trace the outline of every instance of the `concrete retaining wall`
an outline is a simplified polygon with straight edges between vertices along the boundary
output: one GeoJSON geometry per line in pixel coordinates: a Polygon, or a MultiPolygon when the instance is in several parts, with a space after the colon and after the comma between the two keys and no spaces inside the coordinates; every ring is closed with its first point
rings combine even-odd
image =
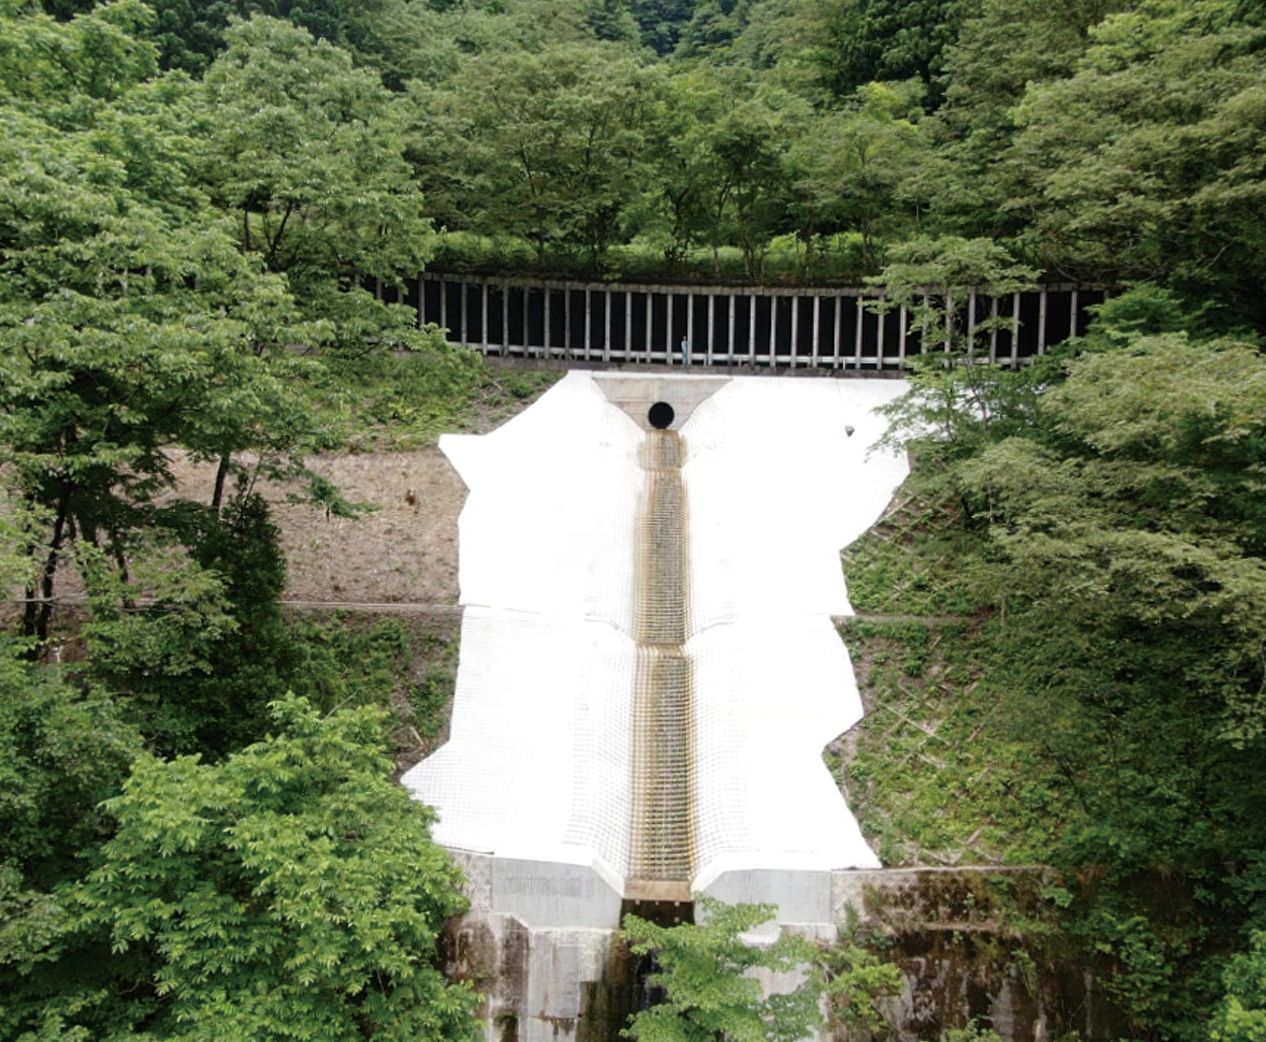
{"type": "MultiPolygon", "coordinates": [[[[1042,869],[865,870],[829,873],[729,872],[718,878],[708,892],[727,902],[779,903],[778,924],[764,930],[791,929],[826,945],[842,931],[900,967],[904,990],[884,1007],[898,1042],[938,1039],[943,1031],[975,1020],[1014,1042],[1047,1042],[1073,1032],[1088,1040],[1123,1038],[1126,1027],[1076,953],[1051,927],[1052,911],[1040,894],[1045,880],[1042,869]]],[[[481,1014],[486,1042],[616,1042],[628,1016],[644,1003],[647,966],[630,956],[617,931],[621,900],[596,873],[581,867],[525,862],[498,864],[486,856],[457,852],[470,880],[471,911],[447,927],[442,948],[449,977],[469,981],[484,997],[481,1014]]],[[[852,1042],[843,1029],[823,1029],[816,1042],[852,1042]]],[[[762,982],[767,991],[784,990],[795,982],[772,978],[762,982]]]]}

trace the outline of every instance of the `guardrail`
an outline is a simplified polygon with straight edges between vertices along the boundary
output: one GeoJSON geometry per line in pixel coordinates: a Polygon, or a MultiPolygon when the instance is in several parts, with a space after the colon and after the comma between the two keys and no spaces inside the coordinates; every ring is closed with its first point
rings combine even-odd
{"type": "MultiPolygon", "coordinates": [[[[878,289],[858,287],[755,287],[597,283],[481,277],[430,272],[404,280],[403,289],[376,284],[380,297],[416,308],[419,324],[434,323],[449,330],[450,341],[474,348],[488,356],[553,359],[589,362],[760,368],[900,369],[908,355],[921,351],[920,336],[904,306],[879,316],[865,305],[884,296],[878,289]]],[[[1050,283],[1030,291],[995,298],[973,291],[962,303],[962,319],[970,331],[987,318],[1004,320],[986,336],[989,359],[1000,364],[1018,365],[1070,337],[1084,333],[1090,321],[1089,308],[1107,298],[1104,288],[1050,283]]]]}

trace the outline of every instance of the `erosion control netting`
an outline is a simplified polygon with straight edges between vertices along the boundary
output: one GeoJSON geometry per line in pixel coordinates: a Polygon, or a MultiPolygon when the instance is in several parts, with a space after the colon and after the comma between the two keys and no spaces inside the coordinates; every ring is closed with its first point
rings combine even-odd
{"type": "Polygon", "coordinates": [[[684,495],[680,466],[680,439],[674,432],[649,432],[642,456],[646,466],[642,503],[638,518],[636,544],[637,603],[636,610],[638,644],[680,647],[686,640],[685,596],[684,495]]]}
{"type": "Polygon", "coordinates": [[[653,431],[646,433],[641,456],[646,475],[637,531],[637,619],[638,659],[633,712],[633,776],[630,860],[628,874],[631,879],[691,883],[693,849],[691,671],[684,647],[686,632],[685,503],[681,476],[682,442],[675,432],[653,431]]]}
{"type": "Polygon", "coordinates": [[[691,792],[691,721],[690,664],[680,650],[662,651],[657,648],[644,648],[639,651],[633,715],[634,766],[629,879],[688,882],[692,881],[693,823],[691,792]]]}

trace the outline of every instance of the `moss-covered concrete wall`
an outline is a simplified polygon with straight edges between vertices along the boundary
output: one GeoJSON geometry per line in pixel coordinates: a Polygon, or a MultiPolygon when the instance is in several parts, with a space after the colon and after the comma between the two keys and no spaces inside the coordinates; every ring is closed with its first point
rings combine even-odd
{"type": "Polygon", "coordinates": [[[1093,971],[1057,928],[1054,905],[1042,894],[1051,881],[1046,870],[961,868],[835,873],[833,908],[837,922],[859,942],[900,967],[904,982],[903,993],[884,1007],[900,1042],[938,1039],[946,1030],[966,1027],[970,1023],[997,1031],[1005,1040],[1043,1042],[1075,1034],[1084,1040],[1121,1038],[1126,1032],[1124,1023],[1095,982],[1093,971]]]}
{"type": "MultiPolygon", "coordinates": [[[[837,930],[901,969],[902,993],[882,1002],[890,1027],[878,1036],[851,1037],[844,1027],[824,1027],[817,1042],[937,1042],[949,1031],[970,1025],[993,1030],[1009,1042],[1058,1042],[1073,1035],[1086,1042],[1127,1037],[1127,1026],[1109,1004],[1090,967],[1058,929],[1054,906],[1043,892],[1053,880],[1044,870],[960,868],[832,872],[831,923],[783,925],[819,939],[837,930]]],[[[477,888],[473,888],[471,913],[449,924],[442,947],[449,978],[468,981],[482,996],[485,1042],[617,1042],[630,1013],[649,1002],[645,980],[649,965],[630,956],[617,930],[531,925],[516,916],[493,912],[477,888]]]]}

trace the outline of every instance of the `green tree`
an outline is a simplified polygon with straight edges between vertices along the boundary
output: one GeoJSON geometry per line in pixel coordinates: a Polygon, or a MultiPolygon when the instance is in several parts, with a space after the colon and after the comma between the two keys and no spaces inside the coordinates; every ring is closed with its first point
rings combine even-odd
{"type": "Polygon", "coordinates": [[[955,135],[971,135],[979,140],[980,158],[1006,140],[1005,134],[1014,128],[1008,112],[1021,100],[1029,83],[1047,83],[1070,76],[1089,44],[1091,30],[1107,16],[1127,6],[1118,0],[1076,0],[1058,5],[1047,5],[1028,0],[984,0],[977,10],[966,13],[958,37],[946,52],[946,105],[941,115],[955,135]]]}
{"type": "MultiPolygon", "coordinates": [[[[264,358],[259,344],[282,345],[321,331],[300,322],[280,280],[263,275],[238,250],[222,221],[191,183],[196,145],[187,132],[206,117],[188,81],[132,82],[147,66],[126,46],[109,49],[134,71],[82,71],[98,62],[89,49],[66,46],[58,53],[67,70],[59,88],[34,99],[13,93],[0,99],[0,170],[0,368],[0,453],[24,499],[46,511],[48,534],[29,543],[29,553],[43,564],[27,608],[26,631],[46,635],[55,576],[75,539],[99,547],[125,572],[130,530],[142,522],[146,505],[171,482],[165,448],[178,443],[212,459],[249,448],[286,455],[312,428],[292,382],[308,364],[280,352],[264,358]],[[79,93],[108,82],[113,101],[79,93]]],[[[33,57],[32,75],[38,75],[41,51],[34,44],[49,28],[41,15],[11,22],[9,33],[33,57]]],[[[65,40],[112,34],[113,23],[94,13],[55,30],[65,40]]]]}
{"type": "Polygon", "coordinates": [[[1140,1027],[1171,1037],[1199,1037],[1217,994],[1217,951],[1264,912],[1258,865],[1266,848],[1266,825],[1255,792],[1266,780],[1263,650],[1266,646],[1266,542],[1260,493],[1266,370],[1253,345],[1168,334],[1118,334],[1122,342],[1069,362],[1067,379],[1041,395],[1028,423],[957,469],[964,497],[989,536],[976,576],[983,596],[1005,611],[1005,632],[992,668],[1005,678],[1012,726],[1040,749],[1070,802],[1048,858],[1065,873],[1070,898],[1064,925],[1103,961],[1105,987],[1140,1027]]]}
{"type": "Polygon", "coordinates": [[[198,753],[216,760],[264,735],[269,719],[268,704],[296,684],[297,648],[286,627],[280,602],[286,579],[285,561],[268,506],[258,493],[241,493],[230,498],[221,510],[182,500],[158,509],[144,539],[136,539],[127,582],[103,562],[85,561],[92,612],[82,629],[88,652],[87,674],[113,693],[145,736],[150,750],[161,755],[198,753]],[[143,604],[134,603],[138,589],[147,596],[143,604]]]}
{"type": "Polygon", "coordinates": [[[426,163],[424,143],[416,151],[423,163],[422,182],[436,175],[447,185],[453,210],[466,210],[472,227],[493,234],[513,234],[530,242],[541,261],[551,249],[585,251],[593,268],[602,269],[609,246],[619,238],[626,213],[645,183],[647,134],[660,89],[660,74],[618,45],[561,44],[536,52],[488,53],[467,62],[440,103],[446,107],[445,119],[430,125],[444,133],[452,147],[440,146],[444,158],[438,167],[426,163]],[[460,154],[464,167],[460,182],[454,179],[448,164],[460,154]]]}
{"type": "Polygon", "coordinates": [[[152,45],[138,38],[138,31],[149,23],[152,12],[138,0],[117,0],[95,12],[85,12],[62,24],[50,17],[22,11],[20,3],[7,2],[0,10],[0,53],[5,57],[0,66],[0,90],[8,98],[45,105],[52,99],[64,101],[74,96],[109,102],[151,74],[156,68],[156,55],[152,45]]]}
{"type": "Polygon", "coordinates": [[[715,61],[729,49],[744,28],[747,4],[734,0],[699,0],[695,4],[690,19],[682,28],[675,52],[676,57],[686,59],[706,59],[715,61]]]}
{"type": "Polygon", "coordinates": [[[900,440],[916,436],[935,449],[938,456],[966,457],[999,435],[991,427],[1009,412],[1022,408],[1032,382],[1026,373],[1012,374],[991,363],[984,342],[992,331],[1011,323],[1011,319],[978,315],[972,324],[964,306],[972,289],[985,297],[1006,296],[1030,287],[1038,272],[1014,262],[1005,249],[988,239],[969,240],[948,236],[918,239],[890,248],[888,264],[881,273],[866,280],[884,291],[884,299],[872,306],[880,314],[901,306],[908,310],[911,332],[919,335],[923,352],[911,360],[911,389],[887,409],[895,425],[888,437],[900,440]]]}
{"type": "MultiPolygon", "coordinates": [[[[48,966],[44,956],[64,931],[73,914],[63,891],[89,871],[89,856],[108,836],[110,822],[100,803],[118,793],[131,761],[141,752],[141,738],[123,719],[111,702],[98,693],[85,696],[63,680],[59,665],[37,666],[23,660],[26,641],[6,631],[0,634],[0,823],[0,1038],[14,1038],[26,1024],[42,1023],[49,1039],[62,1034],[58,1016],[31,1009],[29,987],[34,976],[55,990],[66,975],[48,966]]],[[[0,580],[7,590],[22,582],[32,562],[18,549],[25,540],[20,503],[5,502],[0,513],[0,580]]],[[[90,953],[105,959],[106,951],[90,953]]]]}
{"type": "Polygon", "coordinates": [[[1266,322],[1257,286],[1264,276],[1261,210],[1263,202],[1262,81],[1266,66],[1266,32],[1259,22],[1245,22],[1235,5],[1214,0],[1188,5],[1148,3],[1107,18],[1090,32],[1090,44],[1073,77],[1030,87],[1015,116],[1021,127],[1010,156],[1024,178],[1005,206],[1032,221],[1031,247],[1047,267],[1077,276],[1087,273],[1114,280],[1161,279],[1196,300],[1216,296],[1238,321],[1260,330],[1266,322]]]}
{"type": "Polygon", "coordinates": [[[108,700],[99,696],[84,698],[49,669],[7,659],[0,667],[0,776],[5,794],[0,807],[0,991],[0,1038],[13,1039],[43,1027],[51,1038],[61,1037],[62,1016],[44,1004],[95,963],[103,966],[110,958],[108,946],[89,942],[70,951],[62,943],[76,912],[67,891],[88,872],[92,855],[109,834],[110,821],[100,802],[118,794],[130,763],[141,751],[141,739],[108,700]]]}
{"type": "Polygon", "coordinates": [[[1215,1042],[1262,1042],[1266,1037],[1266,932],[1259,932],[1253,935],[1251,950],[1234,957],[1224,974],[1226,995],[1213,1020],[1209,1036],[1215,1042]]]}
{"type": "Polygon", "coordinates": [[[915,222],[902,212],[901,188],[909,179],[909,171],[926,159],[929,147],[917,124],[908,118],[917,105],[907,89],[875,82],[858,90],[850,106],[820,115],[791,148],[788,158],[798,190],[799,233],[808,245],[811,257],[815,236],[840,230],[858,231],[862,239],[861,264],[865,270],[874,272],[880,239],[908,230],[915,222]]]}
{"type": "Polygon", "coordinates": [[[623,1035],[644,1042],[797,1042],[822,1020],[818,1006],[821,984],[814,967],[821,954],[813,943],[791,934],[783,934],[769,944],[749,944],[740,936],[772,918],[777,908],[765,905],[730,905],[702,896],[695,902],[704,922],[664,928],[631,915],[625,917],[624,932],[635,955],[653,953],[661,972],[649,978],[650,985],[664,988],[666,1000],[634,1015],[623,1035]],[[791,992],[760,998],[760,984],[747,972],[761,969],[784,973],[805,969],[806,979],[791,992]]]}
{"type": "Polygon", "coordinates": [[[349,55],[284,22],[259,17],[234,24],[227,33],[228,49],[206,73],[207,103],[217,115],[200,174],[215,204],[234,216],[242,252],[261,261],[267,271],[283,275],[306,319],[330,322],[332,335],[349,350],[362,350],[367,337],[399,347],[429,347],[428,335],[413,328],[414,316],[404,308],[384,306],[369,292],[347,288],[350,279],[380,277],[389,280],[422,270],[434,243],[430,223],[423,213],[422,197],[403,155],[404,106],[368,71],[354,69],[349,55]]]}
{"type": "MultiPolygon", "coordinates": [[[[161,67],[166,70],[181,70],[200,77],[225,46],[228,28],[235,18],[244,18],[255,14],[288,20],[314,37],[347,48],[369,63],[376,64],[388,43],[383,37],[405,0],[199,0],[147,0],[155,15],[145,35],[157,48],[161,67]]],[[[46,0],[45,6],[62,5],[66,0],[46,0]]]]}
{"type": "MultiPolygon", "coordinates": [[[[46,894],[63,881],[80,877],[87,866],[78,856],[98,843],[107,833],[107,822],[99,803],[117,793],[128,766],[141,749],[140,736],[120,719],[116,708],[100,694],[85,698],[58,678],[58,670],[19,662],[10,643],[0,667],[0,738],[5,797],[0,815],[0,839],[3,843],[3,865],[22,878],[24,886],[46,894]]],[[[6,940],[15,942],[22,933],[13,920],[6,940]]],[[[0,959],[12,962],[12,951],[2,951],[0,959]]]]}
{"type": "Polygon", "coordinates": [[[336,492],[307,474],[299,453],[326,444],[302,390],[322,365],[292,352],[295,344],[355,354],[391,347],[418,348],[443,367],[470,372],[433,331],[417,331],[412,313],[345,286],[350,275],[417,270],[430,235],[398,146],[380,131],[393,119],[390,98],[374,80],[351,70],[346,57],[291,26],[266,20],[237,27],[230,52],[210,74],[209,94],[180,74],[153,77],[153,48],[133,36],[144,9],[127,1],[58,25],[43,15],[16,16],[3,24],[10,62],[0,83],[0,278],[0,458],[25,500],[43,509],[48,531],[27,545],[42,567],[32,583],[25,621],[26,632],[47,637],[56,578],[77,545],[96,548],[117,569],[123,605],[135,534],[160,524],[154,501],[173,486],[168,449],[179,446],[220,466],[210,506],[219,511],[239,453],[252,451],[263,474],[310,477],[314,495],[338,504],[336,492]],[[296,71],[304,63],[322,82],[313,84],[296,71]]]}
{"type": "Polygon", "coordinates": [[[1266,706],[1259,696],[1260,650],[1266,623],[1257,606],[1266,580],[1266,520],[1256,488],[1265,464],[1259,411],[1266,400],[1266,371],[1254,346],[1226,341],[1193,342],[1182,334],[1132,338],[1127,348],[1093,354],[1069,363],[1069,380],[1043,396],[1037,421],[1051,434],[998,444],[969,467],[965,476],[973,488],[986,491],[1001,523],[994,540],[1016,566],[1009,583],[1054,610],[1074,588],[1086,624],[1127,635],[1148,647],[1168,628],[1174,655],[1197,655],[1181,669],[1187,681],[1209,691],[1210,726],[1236,741],[1252,741],[1266,732],[1266,706]]]}
{"type": "Polygon", "coordinates": [[[841,927],[839,940],[823,954],[828,1027],[834,1030],[844,1029],[850,1039],[863,1040],[889,1037],[893,1026],[880,1008],[880,1001],[897,997],[901,994],[903,981],[900,969],[896,964],[882,961],[880,957],[860,944],[841,927]]]}
{"type": "Polygon", "coordinates": [[[1055,5],[1026,0],[985,0],[974,10],[966,10],[960,31],[944,57],[945,102],[930,125],[941,141],[937,156],[918,175],[932,200],[942,229],[966,235],[1016,236],[1025,228],[1030,213],[1009,203],[1027,190],[1028,169],[1014,161],[1007,151],[1018,128],[1016,108],[1030,85],[1053,83],[1070,76],[1089,45],[1091,29],[1110,14],[1128,6],[1120,0],[1073,0],[1055,5]]]}
{"type": "Polygon", "coordinates": [[[464,909],[459,872],[428,836],[433,814],[390,780],[391,764],[377,751],[382,722],[373,710],[340,711],[323,719],[302,700],[289,698],[275,705],[278,734],[212,767],[186,756],[166,763],[145,755],[137,760],[121,794],[104,804],[114,827],[91,872],[65,895],[73,911],[54,944],[30,972],[9,1023],[34,1026],[55,1017],[101,1036],[200,1040],[277,1039],[470,1039],[473,997],[465,988],[447,984],[435,962],[435,940],[444,920],[464,909]],[[56,961],[97,943],[114,951],[76,978],[62,979],[56,961]]]}
{"type": "Polygon", "coordinates": [[[597,39],[615,42],[635,42],[639,35],[639,28],[629,9],[628,0],[586,0],[586,15],[589,28],[597,39]]]}
{"type": "Polygon", "coordinates": [[[711,128],[723,105],[723,90],[709,67],[700,65],[678,72],[665,82],[664,93],[649,124],[647,146],[648,159],[652,169],[634,219],[641,240],[661,246],[670,270],[677,270],[695,246],[707,240],[720,204],[715,176],[711,128]]]}
{"type": "Polygon", "coordinates": [[[694,0],[630,0],[630,10],[639,27],[641,42],[662,58],[670,54],[675,48],[682,29],[689,21],[695,5],[694,0]]]}
{"type": "Polygon", "coordinates": [[[845,99],[867,83],[880,80],[901,81],[918,77],[925,95],[932,96],[936,79],[942,71],[944,49],[955,41],[962,5],[953,0],[796,0],[792,8],[782,60],[810,67],[814,84],[832,98],[845,99]]]}
{"type": "Polygon", "coordinates": [[[720,245],[733,243],[741,248],[746,274],[758,274],[769,238],[785,219],[790,188],[785,162],[786,153],[805,126],[809,111],[801,99],[782,89],[761,87],[752,77],[733,72],[723,79],[721,110],[709,126],[711,227],[714,258],[720,245]]]}

